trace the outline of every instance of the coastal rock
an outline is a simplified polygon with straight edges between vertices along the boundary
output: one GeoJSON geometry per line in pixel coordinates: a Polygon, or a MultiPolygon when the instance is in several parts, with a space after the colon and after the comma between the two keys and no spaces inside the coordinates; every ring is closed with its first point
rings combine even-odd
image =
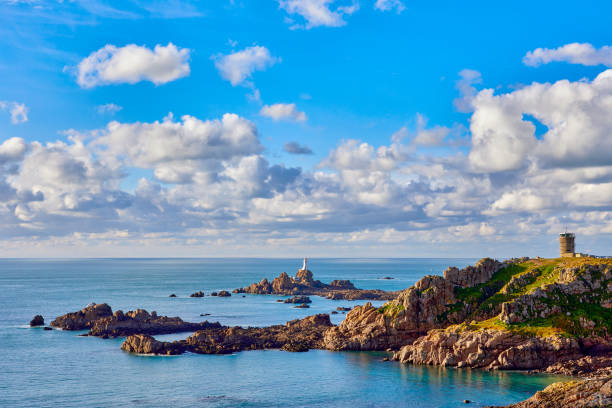
{"type": "Polygon", "coordinates": [[[45,325],[43,316],[39,315],[35,315],[33,319],[30,322],[30,327],[43,326],[45,325]]]}
{"type": "Polygon", "coordinates": [[[393,359],[405,363],[410,363],[422,365],[432,365],[511,370],[522,369],[541,369],[560,361],[566,361],[581,357],[581,350],[579,342],[575,339],[556,335],[545,337],[529,337],[512,333],[507,331],[490,329],[475,331],[463,331],[459,326],[443,330],[432,330],[412,343],[401,348],[398,352],[394,353],[393,359]]]}
{"type": "Polygon", "coordinates": [[[101,304],[92,304],[77,312],[69,313],[59,317],[52,321],[50,325],[64,330],[82,330],[90,328],[93,323],[102,318],[112,316],[112,309],[108,304],[103,303],[101,304]]]}
{"type": "Polygon", "coordinates": [[[190,298],[191,297],[197,298],[204,297],[204,293],[201,291],[200,291],[190,294],[190,298]]]}
{"type": "Polygon", "coordinates": [[[303,303],[303,304],[295,306],[293,307],[295,308],[299,308],[306,309],[304,308],[309,308],[311,307],[307,304],[303,303]]]}
{"type": "Polygon", "coordinates": [[[194,332],[201,329],[222,327],[219,323],[210,323],[206,321],[198,323],[185,322],[178,317],[159,316],[154,311],[150,313],[143,309],[138,309],[125,313],[119,310],[114,313],[108,304],[100,304],[87,307],[79,312],[69,313],[54,320],[50,325],[66,330],[78,330],[89,329],[89,335],[101,337],[121,337],[134,334],[166,334],[184,332],[194,332]]]}
{"type": "Polygon", "coordinates": [[[328,314],[319,314],[288,322],[284,325],[278,325],[266,327],[253,327],[245,328],[237,326],[233,327],[220,326],[207,328],[196,332],[185,340],[174,342],[155,342],[156,340],[148,336],[135,335],[127,337],[122,348],[126,351],[145,353],[168,354],[168,350],[177,353],[187,351],[203,354],[226,354],[244,350],[267,349],[282,349],[288,351],[306,351],[313,348],[323,348],[323,333],[332,326],[328,314]]]}
{"type": "Polygon", "coordinates": [[[231,295],[228,291],[224,290],[222,290],[218,292],[218,296],[221,297],[230,297],[231,295]]]}
{"type": "Polygon", "coordinates": [[[311,271],[307,270],[299,270],[295,277],[290,277],[286,272],[282,272],[279,276],[270,282],[264,278],[260,282],[251,284],[249,287],[234,289],[234,293],[270,294],[283,295],[315,295],[330,298],[328,299],[339,300],[343,299],[350,300],[366,299],[371,300],[391,300],[396,296],[397,292],[388,292],[380,290],[365,290],[357,289],[349,280],[334,280],[329,284],[325,284],[318,280],[315,280],[311,271]]]}
{"type": "Polygon", "coordinates": [[[437,317],[447,311],[447,305],[456,301],[452,285],[445,279],[439,276],[426,276],[417,282],[414,286],[400,293],[397,298],[380,308],[375,308],[369,303],[354,308],[340,325],[331,329],[325,336],[326,347],[332,350],[383,350],[389,348],[397,348],[410,343],[431,328],[444,327],[450,323],[437,317]]]}
{"type": "Polygon", "coordinates": [[[174,298],[178,297],[175,295],[177,294],[172,293],[174,294],[169,295],[169,297],[174,298]]]}
{"type": "Polygon", "coordinates": [[[175,355],[184,353],[184,348],[180,343],[176,342],[171,343],[158,341],[149,335],[139,334],[128,336],[121,346],[121,349],[125,351],[140,354],[152,354],[175,355]]]}
{"type": "Polygon", "coordinates": [[[283,303],[300,304],[305,304],[310,303],[313,301],[307,296],[293,296],[293,297],[285,299],[282,301],[283,303]]]}
{"type": "Polygon", "coordinates": [[[483,258],[477,262],[475,266],[467,266],[466,268],[460,269],[454,267],[450,267],[443,272],[445,279],[454,286],[467,287],[472,287],[490,280],[493,275],[501,268],[505,265],[491,258],[483,258]]]}
{"type": "Polygon", "coordinates": [[[552,384],[525,401],[507,406],[507,408],[557,408],[566,407],[579,408],[612,407],[612,377],[609,376],[600,378],[593,378],[584,380],[565,382],[561,382],[552,384]]]}

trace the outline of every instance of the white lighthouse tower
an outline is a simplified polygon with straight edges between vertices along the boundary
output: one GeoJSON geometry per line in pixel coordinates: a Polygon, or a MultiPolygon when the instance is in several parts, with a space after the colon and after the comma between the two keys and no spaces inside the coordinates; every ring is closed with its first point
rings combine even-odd
{"type": "Polygon", "coordinates": [[[306,271],[308,270],[307,265],[307,258],[304,258],[303,261],[303,265],[301,269],[302,270],[306,271]]]}

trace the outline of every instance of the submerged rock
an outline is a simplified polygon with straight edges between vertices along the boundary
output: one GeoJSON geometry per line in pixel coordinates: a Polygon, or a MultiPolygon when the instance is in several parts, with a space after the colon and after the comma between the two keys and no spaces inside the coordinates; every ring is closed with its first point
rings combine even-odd
{"type": "Polygon", "coordinates": [[[309,305],[304,303],[305,304],[298,305],[293,307],[296,308],[310,308],[310,306],[309,305]]]}
{"type": "Polygon", "coordinates": [[[169,297],[174,298],[178,297],[175,295],[177,294],[172,293],[174,294],[169,295],[169,297]]]}
{"type": "Polygon", "coordinates": [[[307,296],[295,296],[283,300],[279,300],[284,303],[299,304],[303,304],[312,303],[312,300],[307,296]]]}
{"type": "Polygon", "coordinates": [[[44,320],[43,316],[39,315],[36,315],[30,322],[30,326],[33,327],[40,326],[44,326],[45,323],[44,320]]]}

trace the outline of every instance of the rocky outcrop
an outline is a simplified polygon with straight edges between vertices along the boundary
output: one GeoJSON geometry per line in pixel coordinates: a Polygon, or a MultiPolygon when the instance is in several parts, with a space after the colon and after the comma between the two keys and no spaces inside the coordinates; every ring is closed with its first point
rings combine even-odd
{"type": "Polygon", "coordinates": [[[30,322],[30,327],[43,326],[45,325],[43,316],[39,315],[35,315],[33,319],[30,322]]]}
{"type": "Polygon", "coordinates": [[[104,303],[100,304],[92,304],[79,311],[66,314],[55,319],[50,325],[65,330],[80,330],[89,329],[94,322],[102,318],[112,316],[112,309],[108,304],[104,303]]]}
{"type": "Polygon", "coordinates": [[[180,354],[184,352],[184,348],[179,342],[161,342],[148,335],[140,334],[128,336],[121,346],[121,349],[127,352],[142,354],[174,355],[180,354]]]}
{"type": "MultiPolygon", "coordinates": [[[[576,267],[559,268],[553,282],[534,289],[518,297],[511,302],[502,303],[500,320],[505,323],[520,323],[538,318],[544,319],[567,312],[577,305],[587,304],[593,307],[598,306],[605,310],[611,308],[612,276],[612,266],[603,264],[597,265],[584,265],[576,267]]],[[[576,332],[591,332],[598,323],[585,314],[582,321],[578,320],[579,327],[574,328],[576,332]]],[[[526,274],[518,278],[525,280],[530,277],[526,274]]],[[[508,285],[513,284],[512,280],[508,285]]]]}
{"type": "Polygon", "coordinates": [[[139,309],[125,313],[119,309],[113,314],[110,306],[106,304],[99,304],[86,307],[80,311],[61,316],[54,320],[50,325],[66,330],[80,330],[89,329],[89,335],[100,337],[121,337],[136,334],[164,334],[186,332],[194,332],[201,329],[222,327],[219,323],[200,322],[196,323],[185,322],[178,317],[158,316],[156,312],[150,313],[143,309],[139,309]]]}
{"type": "Polygon", "coordinates": [[[475,266],[467,266],[466,268],[460,269],[454,267],[450,267],[443,272],[445,279],[452,285],[466,288],[467,287],[472,287],[490,280],[497,271],[504,266],[504,264],[490,258],[484,258],[477,262],[475,266]]]}
{"type": "Polygon", "coordinates": [[[247,287],[234,289],[233,293],[269,294],[284,295],[315,295],[325,297],[334,300],[392,300],[397,294],[397,292],[388,292],[380,290],[367,290],[357,289],[349,280],[334,280],[329,284],[325,284],[318,280],[314,280],[312,272],[308,270],[299,270],[295,277],[290,277],[287,273],[283,272],[276,278],[270,282],[265,278],[258,283],[254,283],[247,287]]]}
{"type": "Polygon", "coordinates": [[[218,292],[218,296],[221,297],[230,297],[231,295],[228,291],[224,290],[222,290],[218,292]]]}
{"type": "Polygon", "coordinates": [[[430,329],[438,327],[444,327],[451,323],[447,319],[440,319],[440,316],[447,312],[447,305],[456,302],[453,286],[446,279],[439,276],[426,276],[420,280],[412,287],[400,293],[398,297],[380,308],[375,308],[369,303],[363,306],[358,306],[348,313],[346,319],[338,326],[333,328],[326,333],[325,340],[326,347],[332,350],[383,350],[389,348],[397,348],[410,343],[430,329]]]}
{"type": "Polygon", "coordinates": [[[577,339],[558,335],[547,337],[528,337],[501,330],[461,331],[461,328],[456,327],[443,330],[433,330],[409,345],[404,346],[394,354],[393,359],[405,363],[459,367],[513,370],[522,370],[543,369],[560,361],[566,361],[582,357],[582,350],[577,339]]]}
{"type": "Polygon", "coordinates": [[[281,349],[289,351],[306,351],[313,348],[323,348],[323,333],[332,326],[328,315],[320,314],[288,322],[284,325],[279,325],[257,328],[252,327],[246,328],[237,326],[233,327],[215,327],[197,331],[191,336],[184,340],[172,342],[159,342],[149,336],[128,336],[122,346],[122,350],[138,353],[151,354],[179,354],[186,351],[203,354],[226,354],[244,350],[267,349],[281,349]]]}
{"type": "Polygon", "coordinates": [[[555,383],[550,385],[543,390],[538,392],[532,397],[525,401],[507,406],[506,408],[560,408],[564,407],[581,408],[612,407],[612,376],[588,379],[577,381],[555,383]]]}
{"type": "Polygon", "coordinates": [[[293,296],[293,297],[285,299],[282,303],[299,304],[305,304],[310,303],[313,301],[307,296],[293,296]]]}
{"type": "MultiPolygon", "coordinates": [[[[199,291],[192,293],[189,297],[197,298],[202,297],[204,297],[204,293],[202,291],[199,291]]],[[[171,296],[172,298],[172,295],[171,296]]]]}

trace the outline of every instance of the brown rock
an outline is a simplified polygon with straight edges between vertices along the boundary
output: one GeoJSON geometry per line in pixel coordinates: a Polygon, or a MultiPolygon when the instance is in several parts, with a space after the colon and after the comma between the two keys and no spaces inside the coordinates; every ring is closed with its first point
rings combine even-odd
{"type": "Polygon", "coordinates": [[[43,316],[39,315],[36,315],[30,322],[30,327],[43,326],[45,325],[43,316]]]}
{"type": "Polygon", "coordinates": [[[81,330],[90,328],[93,322],[105,317],[112,316],[112,309],[108,304],[102,303],[104,304],[93,304],[77,312],[66,314],[55,319],[50,325],[65,330],[81,330]]]}

